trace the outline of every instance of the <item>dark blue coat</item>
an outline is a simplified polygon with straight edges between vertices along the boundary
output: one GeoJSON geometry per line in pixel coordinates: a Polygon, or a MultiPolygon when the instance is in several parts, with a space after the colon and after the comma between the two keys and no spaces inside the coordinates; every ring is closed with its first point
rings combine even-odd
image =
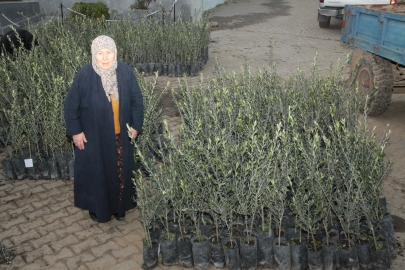
{"type": "Polygon", "coordinates": [[[114,213],[121,215],[137,205],[133,201],[135,190],[131,180],[134,167],[134,151],[127,132],[127,123],[140,133],[143,120],[143,98],[133,70],[128,65],[119,62],[116,70],[119,95],[119,116],[121,132],[124,178],[124,189],[121,204],[119,202],[119,192],[118,163],[112,105],[108,100],[102,85],[101,78],[94,70],[91,64],[87,65],[80,69],[67,95],[65,105],[65,117],[67,134],[72,136],[84,132],[87,140],[84,150],[75,149],[74,192],[74,203],[76,207],[96,213],[99,222],[109,221],[114,213]]]}

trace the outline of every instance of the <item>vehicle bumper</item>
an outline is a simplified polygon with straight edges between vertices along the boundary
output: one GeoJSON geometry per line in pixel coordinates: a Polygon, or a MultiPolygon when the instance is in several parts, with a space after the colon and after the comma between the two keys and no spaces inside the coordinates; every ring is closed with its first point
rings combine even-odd
{"type": "Polygon", "coordinates": [[[344,8],[340,8],[326,7],[318,7],[318,14],[320,15],[332,17],[342,17],[344,13],[344,8]]]}

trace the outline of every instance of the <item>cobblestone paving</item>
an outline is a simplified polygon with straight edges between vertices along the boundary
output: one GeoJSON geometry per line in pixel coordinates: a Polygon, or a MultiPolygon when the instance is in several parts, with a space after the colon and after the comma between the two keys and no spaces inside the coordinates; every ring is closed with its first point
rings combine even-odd
{"type": "MultiPolygon", "coordinates": [[[[91,222],[87,212],[73,207],[73,183],[69,181],[29,181],[6,181],[0,169],[0,239],[13,264],[21,269],[141,269],[143,229],[136,209],[126,213],[125,221],[112,221],[102,224],[91,222]]],[[[330,60],[344,59],[355,48],[339,43],[341,21],[332,18],[330,29],[320,29],[316,20],[318,0],[237,0],[213,10],[211,19],[219,22],[219,29],[211,32],[210,59],[203,72],[204,78],[214,73],[215,57],[225,71],[239,70],[245,59],[252,68],[252,73],[269,64],[269,38],[273,35],[274,45],[274,54],[273,59],[277,64],[278,74],[285,79],[296,71],[298,59],[304,72],[308,72],[316,52],[318,52],[317,64],[323,74],[327,74],[330,69],[330,60]]],[[[392,131],[391,139],[386,149],[387,158],[392,159],[395,163],[383,189],[383,194],[388,200],[388,206],[397,221],[396,233],[399,243],[404,247],[405,231],[404,219],[405,215],[404,204],[405,146],[403,138],[405,134],[405,94],[394,94],[389,109],[381,116],[370,118],[370,127],[377,126],[377,134],[381,134],[387,124],[392,131]]],[[[176,136],[182,120],[171,108],[163,110],[164,117],[168,122],[170,129],[176,136]]],[[[158,78],[157,88],[161,91],[169,80],[171,83],[170,88],[178,89],[178,78],[158,78]]],[[[401,249],[397,249],[398,256],[394,261],[392,269],[403,269],[405,264],[401,249]]],[[[0,254],[0,269],[13,269],[0,254]]],[[[199,84],[200,78],[193,77],[188,80],[189,85],[199,84]]],[[[155,269],[182,269],[176,266],[167,267],[161,264],[155,269]]],[[[0,154],[0,159],[4,159],[4,154],[0,154]]]]}

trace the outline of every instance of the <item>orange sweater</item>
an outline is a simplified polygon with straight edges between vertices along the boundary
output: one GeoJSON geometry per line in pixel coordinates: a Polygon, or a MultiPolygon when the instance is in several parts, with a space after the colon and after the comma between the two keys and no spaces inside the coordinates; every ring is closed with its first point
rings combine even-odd
{"type": "Polygon", "coordinates": [[[114,122],[115,134],[119,134],[120,132],[119,114],[119,103],[117,103],[113,97],[113,95],[110,95],[111,97],[113,111],[114,117],[114,122]]]}

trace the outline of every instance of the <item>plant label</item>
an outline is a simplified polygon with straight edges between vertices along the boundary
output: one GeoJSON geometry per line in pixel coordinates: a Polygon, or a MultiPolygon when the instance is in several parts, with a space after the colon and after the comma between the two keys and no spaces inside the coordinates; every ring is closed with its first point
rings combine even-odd
{"type": "Polygon", "coordinates": [[[33,166],[33,160],[31,159],[24,159],[26,169],[27,168],[32,168],[33,166]]]}
{"type": "Polygon", "coordinates": [[[158,251],[158,257],[160,253],[160,244],[159,242],[158,251]]]}

